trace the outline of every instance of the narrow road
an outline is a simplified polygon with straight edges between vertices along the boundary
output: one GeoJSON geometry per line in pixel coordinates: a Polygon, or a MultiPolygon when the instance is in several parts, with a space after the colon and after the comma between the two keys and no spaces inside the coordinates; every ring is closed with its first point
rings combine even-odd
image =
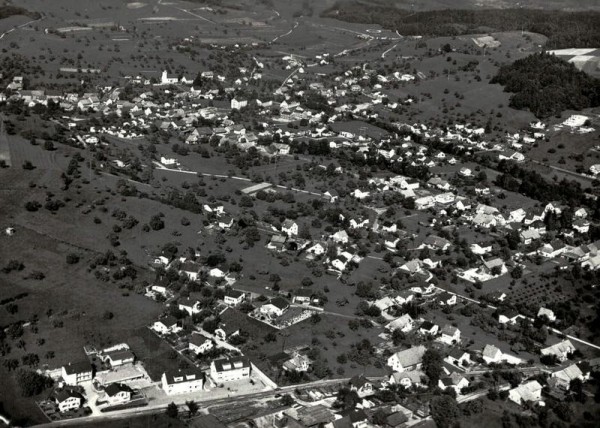
{"type": "Polygon", "coordinates": [[[189,11],[189,10],[176,7],[176,9],[189,14],[204,21],[209,22],[213,24],[217,24],[216,22],[197,14],[189,11]]]}
{"type": "MultiPolygon", "coordinates": [[[[308,383],[286,386],[272,390],[221,398],[202,401],[195,400],[200,406],[200,410],[205,409],[222,404],[231,403],[238,405],[243,401],[262,399],[280,394],[293,393],[296,388],[319,387],[344,383],[348,382],[350,378],[322,380],[308,383]]],[[[37,426],[44,427],[71,426],[82,426],[88,423],[96,423],[100,421],[107,421],[142,415],[163,412],[166,408],[167,404],[159,404],[161,405],[148,406],[141,408],[129,409],[107,413],[103,416],[87,417],[52,422],[37,426]]],[[[182,396],[173,395],[173,400],[181,407],[185,407],[185,400],[190,400],[189,394],[182,396]]]]}
{"type": "Polygon", "coordinates": [[[533,160],[532,158],[531,162],[559,171],[564,173],[578,177],[586,180],[591,181],[595,180],[595,178],[587,175],[586,174],[582,174],[556,166],[547,164],[536,160],[533,160]]]}
{"type": "Polygon", "coordinates": [[[40,21],[45,18],[41,17],[41,18],[29,21],[25,23],[14,27],[8,30],[0,35],[0,40],[3,39],[4,36],[16,30],[17,29],[24,27],[38,21],[40,21]]]}
{"type": "Polygon", "coordinates": [[[296,21],[293,27],[287,32],[274,38],[270,43],[273,43],[279,39],[287,36],[291,34],[295,28],[296,29],[298,27],[299,23],[296,21]]]}
{"type": "Polygon", "coordinates": [[[398,46],[398,44],[393,45],[391,48],[390,48],[382,53],[381,57],[382,59],[385,58],[386,54],[388,53],[398,46]]]}

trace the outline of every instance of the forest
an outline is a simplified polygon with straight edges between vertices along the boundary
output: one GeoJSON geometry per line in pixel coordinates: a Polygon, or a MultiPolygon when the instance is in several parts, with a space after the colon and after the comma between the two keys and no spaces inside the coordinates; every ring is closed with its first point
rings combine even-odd
{"type": "Polygon", "coordinates": [[[582,48],[597,48],[600,44],[600,13],[588,11],[584,12],[569,12],[553,10],[525,9],[439,10],[416,12],[398,8],[390,2],[386,1],[376,4],[365,4],[354,1],[339,1],[330,8],[324,11],[322,16],[349,22],[378,24],[387,29],[396,30],[404,36],[453,36],[494,31],[527,31],[541,34],[549,37],[545,48],[554,49],[575,47],[582,48]]]}
{"type": "Polygon", "coordinates": [[[576,69],[574,65],[552,55],[544,53],[531,55],[500,68],[497,75],[489,82],[492,84],[497,83],[505,86],[505,91],[513,93],[510,99],[510,106],[517,109],[528,109],[539,118],[544,118],[554,115],[558,115],[565,110],[578,110],[600,106],[600,80],[592,77],[583,72],[576,69]]]}

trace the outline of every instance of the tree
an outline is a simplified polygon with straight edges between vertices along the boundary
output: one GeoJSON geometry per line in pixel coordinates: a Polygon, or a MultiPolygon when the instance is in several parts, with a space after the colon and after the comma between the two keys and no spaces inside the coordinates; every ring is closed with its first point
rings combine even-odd
{"type": "Polygon", "coordinates": [[[80,258],[78,254],[74,253],[68,253],[66,257],[66,263],[69,264],[75,264],[79,262],[80,258]]]}
{"type": "Polygon", "coordinates": [[[438,428],[449,428],[453,426],[461,413],[456,402],[455,398],[447,395],[440,395],[442,396],[437,396],[432,399],[430,404],[431,410],[431,415],[438,428]]]}
{"type": "Polygon", "coordinates": [[[177,418],[179,413],[178,406],[173,402],[171,402],[167,407],[166,411],[166,415],[171,418],[177,418]]]}
{"type": "Polygon", "coordinates": [[[199,410],[199,406],[195,401],[191,400],[190,401],[186,401],[186,406],[188,407],[189,415],[192,416],[196,415],[199,410]]]}
{"type": "Polygon", "coordinates": [[[43,146],[44,150],[51,151],[55,150],[55,149],[54,145],[52,141],[46,140],[43,146]]]}
{"type": "Polygon", "coordinates": [[[25,397],[29,397],[40,394],[46,389],[53,385],[53,381],[50,377],[42,375],[32,370],[19,369],[17,373],[17,381],[20,387],[22,395],[25,397]]]}
{"type": "Polygon", "coordinates": [[[292,406],[295,402],[293,398],[288,394],[286,394],[282,396],[280,400],[281,404],[281,406],[292,406]]]}
{"type": "Polygon", "coordinates": [[[433,386],[437,385],[440,377],[443,371],[443,365],[442,367],[443,360],[441,354],[437,350],[433,349],[427,349],[423,355],[423,364],[422,362],[423,371],[429,379],[429,385],[433,386]]]}
{"type": "Polygon", "coordinates": [[[152,229],[156,231],[160,230],[164,228],[164,222],[160,216],[161,215],[154,215],[151,219],[149,223],[149,225],[152,229]]]}

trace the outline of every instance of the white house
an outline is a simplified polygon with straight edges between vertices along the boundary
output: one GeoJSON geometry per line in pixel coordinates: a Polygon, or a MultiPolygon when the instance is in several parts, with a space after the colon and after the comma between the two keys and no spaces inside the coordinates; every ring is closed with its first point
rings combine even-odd
{"type": "Polygon", "coordinates": [[[441,335],[436,339],[439,341],[448,345],[456,344],[460,342],[461,333],[458,328],[450,325],[445,325],[441,331],[441,335]]]}
{"type": "Polygon", "coordinates": [[[190,367],[185,369],[180,369],[176,371],[168,373],[163,373],[161,380],[163,389],[167,395],[171,395],[189,393],[200,391],[203,389],[204,375],[202,371],[194,367],[190,367]]]}
{"type": "Polygon", "coordinates": [[[106,387],[104,391],[106,395],[107,400],[110,405],[114,405],[126,403],[130,401],[133,392],[130,387],[124,384],[118,383],[112,383],[106,387]]]}
{"type": "Polygon", "coordinates": [[[157,321],[153,324],[152,329],[161,334],[177,333],[183,329],[178,325],[178,321],[175,317],[171,316],[166,317],[157,321]]]}
{"type": "Polygon", "coordinates": [[[248,101],[246,100],[239,100],[235,98],[234,97],[231,101],[231,109],[236,109],[238,110],[248,105],[248,101]]]}
{"type": "Polygon", "coordinates": [[[263,314],[279,317],[289,308],[289,304],[286,300],[281,297],[276,297],[271,299],[268,303],[260,307],[260,312],[263,314]]]}
{"type": "Polygon", "coordinates": [[[558,359],[558,360],[562,362],[566,360],[569,354],[575,351],[575,348],[571,341],[566,339],[562,341],[548,347],[544,348],[540,350],[540,354],[544,356],[547,355],[555,355],[558,359]]]}
{"type": "Polygon", "coordinates": [[[493,345],[488,344],[484,348],[482,353],[482,357],[487,364],[504,362],[515,365],[521,364],[523,361],[521,359],[511,355],[503,353],[500,349],[493,345]]]}
{"type": "Polygon", "coordinates": [[[458,373],[454,372],[451,375],[442,377],[438,381],[438,387],[443,390],[450,388],[454,390],[458,396],[462,389],[469,386],[469,381],[462,375],[458,373]]]}
{"type": "Polygon", "coordinates": [[[553,322],[557,319],[553,311],[549,309],[542,307],[541,306],[537,314],[538,318],[543,316],[547,318],[549,322],[553,322]]]}
{"type": "Polygon", "coordinates": [[[244,357],[234,357],[232,358],[228,358],[215,360],[211,363],[210,370],[210,375],[213,380],[218,383],[240,380],[245,378],[249,378],[251,371],[251,365],[249,360],[244,357]]]}
{"type": "Polygon", "coordinates": [[[421,366],[423,356],[426,350],[425,346],[420,345],[396,353],[389,357],[387,361],[387,365],[392,368],[393,371],[398,372],[409,371],[417,369],[421,366]]]}
{"type": "Polygon", "coordinates": [[[192,299],[188,297],[179,302],[178,305],[179,310],[184,311],[185,311],[191,316],[200,312],[202,309],[200,302],[196,299],[192,299]]]}
{"type": "Polygon", "coordinates": [[[243,302],[245,298],[245,294],[242,291],[236,290],[231,289],[226,291],[223,299],[225,304],[229,305],[230,306],[235,306],[243,302]]]}
{"type": "Polygon", "coordinates": [[[88,360],[75,363],[70,363],[62,367],[61,374],[64,381],[67,385],[77,385],[87,381],[92,381],[92,367],[88,360]]]}
{"type": "Polygon", "coordinates": [[[537,402],[541,401],[542,386],[536,381],[535,380],[522,384],[517,387],[510,390],[508,398],[519,405],[529,402],[537,403],[537,402]]]}
{"type": "Polygon", "coordinates": [[[375,391],[375,384],[371,381],[362,375],[355,375],[350,379],[349,383],[351,391],[355,391],[360,398],[363,398],[367,396],[372,395],[375,391]]]}
{"type": "Polygon", "coordinates": [[[202,354],[214,348],[214,344],[213,341],[199,334],[193,334],[190,339],[189,344],[189,350],[197,354],[202,354]]]}
{"type": "Polygon", "coordinates": [[[299,235],[298,234],[298,224],[292,220],[288,219],[286,219],[283,223],[281,229],[282,232],[287,234],[290,237],[299,235]]]}
{"type": "Polygon", "coordinates": [[[64,389],[56,390],[53,395],[53,400],[58,406],[60,412],[63,413],[72,410],[79,409],[83,401],[83,396],[79,393],[69,388],[64,389]]]}
{"type": "Polygon", "coordinates": [[[402,386],[405,388],[409,388],[412,386],[420,386],[425,375],[421,370],[416,369],[416,370],[401,372],[395,372],[390,375],[389,382],[391,384],[397,384],[402,386]]]}
{"type": "Polygon", "coordinates": [[[341,230],[332,235],[332,239],[334,242],[343,244],[348,243],[349,239],[349,237],[346,231],[345,230],[341,230]]]}
{"type": "Polygon", "coordinates": [[[414,327],[414,321],[409,314],[405,314],[400,317],[392,321],[386,325],[385,329],[391,332],[397,329],[405,333],[411,331],[414,327]]]}

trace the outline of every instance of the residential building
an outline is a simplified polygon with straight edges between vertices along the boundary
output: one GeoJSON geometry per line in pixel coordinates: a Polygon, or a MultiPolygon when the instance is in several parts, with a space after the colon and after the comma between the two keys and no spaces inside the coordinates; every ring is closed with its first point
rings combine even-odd
{"type": "Polygon", "coordinates": [[[185,369],[181,369],[163,374],[161,380],[162,388],[167,395],[172,395],[196,392],[203,390],[204,378],[204,373],[200,370],[194,367],[190,367],[185,369]]]}
{"type": "Polygon", "coordinates": [[[400,372],[414,370],[421,366],[423,356],[426,350],[425,346],[420,345],[396,353],[389,357],[387,361],[387,365],[392,368],[393,371],[400,372]]]}
{"type": "Polygon", "coordinates": [[[215,360],[211,363],[210,370],[210,377],[217,383],[227,382],[239,380],[246,378],[249,378],[251,371],[251,365],[249,360],[245,357],[234,357],[230,358],[227,358],[215,360]]]}
{"type": "Polygon", "coordinates": [[[91,365],[89,361],[82,361],[74,363],[70,363],[65,366],[63,366],[61,371],[64,382],[68,385],[77,385],[87,381],[91,381],[93,376],[93,370],[91,365]]]}

